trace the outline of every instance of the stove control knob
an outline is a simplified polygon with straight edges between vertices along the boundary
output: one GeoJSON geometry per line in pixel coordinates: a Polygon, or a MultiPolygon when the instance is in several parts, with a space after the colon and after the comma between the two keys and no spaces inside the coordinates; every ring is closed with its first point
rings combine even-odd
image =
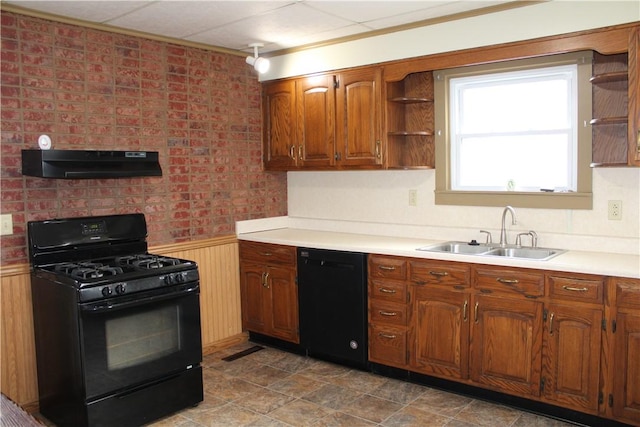
{"type": "Polygon", "coordinates": [[[101,292],[104,297],[107,297],[111,295],[112,294],[112,290],[109,286],[102,288],[101,292]]]}
{"type": "Polygon", "coordinates": [[[177,283],[183,283],[185,281],[185,277],[182,274],[178,273],[177,275],[176,273],[175,279],[177,283]]]}
{"type": "Polygon", "coordinates": [[[126,291],[126,284],[123,283],[121,284],[116,285],[115,290],[117,294],[124,294],[126,291]]]}
{"type": "Polygon", "coordinates": [[[174,283],[173,277],[169,274],[167,274],[164,278],[164,280],[165,284],[170,285],[174,283]]]}

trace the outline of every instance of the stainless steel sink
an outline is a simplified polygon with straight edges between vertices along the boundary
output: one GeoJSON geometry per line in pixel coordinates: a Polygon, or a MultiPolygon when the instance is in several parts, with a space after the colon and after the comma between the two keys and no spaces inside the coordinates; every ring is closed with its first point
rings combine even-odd
{"type": "Polygon", "coordinates": [[[513,258],[521,258],[537,260],[547,260],[566,251],[562,250],[542,248],[514,248],[506,247],[504,248],[497,248],[485,253],[488,256],[497,256],[513,258]]]}
{"type": "Polygon", "coordinates": [[[417,248],[417,250],[423,251],[445,253],[469,255],[488,256],[525,259],[546,261],[562,253],[566,252],[565,250],[545,248],[512,246],[502,247],[496,244],[482,244],[454,241],[442,243],[417,248]]]}
{"type": "Polygon", "coordinates": [[[471,244],[467,242],[458,242],[453,241],[432,245],[419,248],[417,250],[433,252],[439,252],[461,254],[467,254],[476,255],[485,253],[493,249],[494,247],[482,244],[471,244]]]}

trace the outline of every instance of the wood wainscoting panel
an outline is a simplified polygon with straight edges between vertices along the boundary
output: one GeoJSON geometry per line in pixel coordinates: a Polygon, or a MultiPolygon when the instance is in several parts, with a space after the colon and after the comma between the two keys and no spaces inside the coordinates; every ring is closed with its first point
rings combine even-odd
{"type": "Polygon", "coordinates": [[[37,377],[37,372],[35,356],[35,345],[29,269],[28,264],[17,266],[3,267],[0,271],[0,308],[1,334],[0,343],[1,391],[12,400],[22,406],[32,405],[38,400],[37,377]]]}
{"type": "Polygon", "coordinates": [[[220,341],[226,341],[236,336],[239,340],[246,339],[242,333],[240,293],[238,244],[235,236],[231,236],[181,244],[151,248],[149,252],[195,261],[198,265],[200,277],[200,296],[203,352],[207,353],[209,347],[216,347],[220,341]]]}

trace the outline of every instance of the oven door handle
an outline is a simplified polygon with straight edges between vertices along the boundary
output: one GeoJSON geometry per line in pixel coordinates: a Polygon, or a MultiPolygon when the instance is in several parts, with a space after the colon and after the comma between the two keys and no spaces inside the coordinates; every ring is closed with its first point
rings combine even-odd
{"type": "Polygon", "coordinates": [[[169,293],[164,293],[137,299],[129,300],[125,302],[102,301],[88,304],[82,304],[80,309],[84,312],[93,313],[100,313],[128,308],[167,300],[174,299],[190,295],[197,292],[199,288],[197,284],[189,288],[169,293]]]}

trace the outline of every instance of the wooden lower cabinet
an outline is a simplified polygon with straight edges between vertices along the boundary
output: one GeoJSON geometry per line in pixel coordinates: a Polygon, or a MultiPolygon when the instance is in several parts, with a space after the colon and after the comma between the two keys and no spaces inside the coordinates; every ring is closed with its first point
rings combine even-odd
{"type": "Polygon", "coordinates": [[[471,342],[470,353],[471,367],[470,378],[475,382],[504,392],[527,396],[538,396],[540,391],[543,302],[523,300],[482,295],[475,295],[473,302],[473,320],[471,324],[471,342]]]}
{"type": "Polygon", "coordinates": [[[640,279],[617,279],[615,283],[615,290],[616,296],[615,301],[616,309],[615,322],[611,331],[613,338],[613,353],[612,357],[613,369],[613,383],[609,402],[614,418],[636,425],[640,425],[640,279]]]}
{"type": "Polygon", "coordinates": [[[640,279],[617,278],[594,275],[378,255],[369,255],[369,357],[371,362],[524,398],[592,416],[597,420],[611,419],[640,427],[640,279]]]}
{"type": "Polygon", "coordinates": [[[369,357],[370,361],[398,368],[407,368],[408,360],[407,352],[408,334],[408,295],[406,279],[407,261],[400,258],[383,256],[369,255],[368,260],[369,279],[368,284],[368,317],[369,357]]]}
{"type": "Polygon", "coordinates": [[[614,416],[630,422],[640,423],[640,314],[634,315],[626,313],[618,313],[617,319],[615,342],[613,390],[612,407],[614,416]]]}
{"type": "Polygon", "coordinates": [[[411,345],[410,358],[411,369],[419,372],[442,377],[462,379],[468,379],[469,336],[469,323],[468,312],[470,296],[469,292],[458,292],[426,286],[415,286],[413,293],[413,319],[410,338],[411,345]]]}
{"type": "Polygon", "coordinates": [[[564,304],[557,304],[551,303],[545,311],[545,321],[543,345],[543,359],[542,390],[543,398],[551,403],[581,411],[597,414],[598,407],[602,326],[603,312],[602,308],[574,307],[564,304]]]}
{"type": "Polygon", "coordinates": [[[240,242],[240,279],[243,329],[299,344],[299,329],[298,300],[296,280],[295,248],[291,247],[268,245],[240,242]]]}
{"type": "Polygon", "coordinates": [[[400,327],[384,324],[371,323],[369,326],[369,360],[373,362],[395,367],[404,368],[407,364],[407,329],[404,327],[400,327]]]}
{"type": "Polygon", "coordinates": [[[298,307],[297,289],[295,283],[295,271],[289,268],[273,266],[268,267],[243,263],[241,267],[241,286],[243,327],[247,330],[298,343],[298,307]]]}

